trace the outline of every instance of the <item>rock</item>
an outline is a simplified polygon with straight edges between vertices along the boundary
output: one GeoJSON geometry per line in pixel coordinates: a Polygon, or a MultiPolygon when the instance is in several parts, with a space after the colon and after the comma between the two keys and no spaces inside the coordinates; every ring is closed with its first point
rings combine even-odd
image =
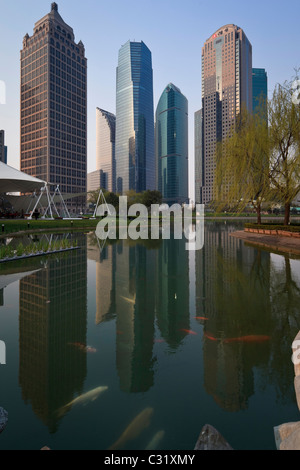
{"type": "Polygon", "coordinates": [[[283,442],[284,441],[289,438],[289,436],[295,432],[298,428],[300,431],[300,422],[290,422],[292,423],[288,423],[275,427],[274,430],[275,438],[277,450],[281,450],[281,446],[283,442]]]}
{"type": "Polygon", "coordinates": [[[297,401],[298,408],[300,411],[300,376],[296,376],[294,380],[294,384],[296,397],[297,401]]]}
{"type": "Polygon", "coordinates": [[[300,353],[299,349],[300,341],[300,332],[299,332],[294,341],[292,347],[293,352],[293,356],[295,375],[296,377],[300,375],[300,353]],[[296,354],[297,351],[299,351],[299,354],[296,354]]]}
{"type": "Polygon", "coordinates": [[[299,451],[300,449],[300,424],[281,444],[280,446],[280,450],[285,451],[283,450],[294,451],[299,451]]]}
{"type": "Polygon", "coordinates": [[[0,434],[2,433],[6,426],[8,422],[8,415],[7,411],[0,407],[0,434]]]}
{"type": "Polygon", "coordinates": [[[233,449],[218,431],[210,425],[205,425],[202,430],[199,437],[194,450],[233,450],[233,449]]]}

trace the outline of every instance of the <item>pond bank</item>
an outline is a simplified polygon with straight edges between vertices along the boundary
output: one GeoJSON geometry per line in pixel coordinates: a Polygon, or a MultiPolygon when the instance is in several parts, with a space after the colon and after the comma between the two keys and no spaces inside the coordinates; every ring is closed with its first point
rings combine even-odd
{"type": "Polygon", "coordinates": [[[300,256],[300,238],[289,236],[276,235],[257,233],[253,233],[242,231],[238,231],[230,234],[231,238],[232,237],[238,238],[252,245],[257,245],[281,254],[287,253],[290,254],[300,256]]]}

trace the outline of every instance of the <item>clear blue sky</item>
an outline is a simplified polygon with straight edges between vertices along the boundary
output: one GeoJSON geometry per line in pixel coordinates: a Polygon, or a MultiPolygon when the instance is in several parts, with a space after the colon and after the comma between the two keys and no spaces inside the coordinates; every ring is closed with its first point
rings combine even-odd
{"type": "MultiPolygon", "coordinates": [[[[173,82],[189,100],[189,134],[191,194],[193,190],[194,130],[194,114],[201,106],[201,49],[204,43],[217,29],[226,24],[233,23],[243,28],[253,47],[253,67],[266,68],[269,79],[269,97],[276,83],[280,83],[293,76],[295,68],[300,66],[299,17],[299,0],[291,0],[287,2],[276,0],[256,0],[248,1],[224,0],[207,1],[197,0],[116,0],[112,1],[92,0],[57,0],[59,12],[66,23],[73,27],[76,41],[82,40],[85,46],[88,60],[88,171],[95,170],[95,108],[100,107],[114,113],[116,104],[115,92],[118,55],[119,47],[129,40],[144,41],[152,53],[154,76],[154,101],[155,109],[161,94],[168,83],[173,82]]],[[[34,23],[50,11],[51,0],[0,0],[0,80],[6,81],[7,93],[6,105],[0,105],[0,129],[5,129],[8,148],[8,164],[19,169],[19,122],[20,52],[24,35],[33,33],[34,23]]]]}

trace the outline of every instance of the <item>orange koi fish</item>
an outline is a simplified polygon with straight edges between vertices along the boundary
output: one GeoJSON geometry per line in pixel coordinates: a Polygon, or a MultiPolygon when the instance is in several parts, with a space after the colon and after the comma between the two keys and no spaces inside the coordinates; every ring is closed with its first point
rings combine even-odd
{"type": "Polygon", "coordinates": [[[214,337],[214,336],[209,333],[204,333],[204,336],[211,341],[218,341],[218,339],[214,337]]]}
{"type": "Polygon", "coordinates": [[[203,321],[207,321],[210,319],[206,317],[194,317],[195,319],[203,321]]]}
{"type": "Polygon", "coordinates": [[[250,336],[246,336],[234,338],[225,339],[224,342],[225,343],[243,342],[247,343],[251,343],[255,342],[257,343],[262,342],[266,342],[270,340],[270,338],[269,336],[259,335],[248,335],[250,336]]]}
{"type": "Polygon", "coordinates": [[[182,329],[179,331],[186,333],[190,335],[197,335],[197,333],[191,330],[183,329],[182,329]]]}

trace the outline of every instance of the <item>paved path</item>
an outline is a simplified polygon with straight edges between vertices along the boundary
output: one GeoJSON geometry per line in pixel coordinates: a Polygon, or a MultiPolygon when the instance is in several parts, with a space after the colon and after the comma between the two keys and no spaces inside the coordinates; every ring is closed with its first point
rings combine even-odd
{"type": "Polygon", "coordinates": [[[258,245],[275,252],[282,253],[286,253],[294,255],[300,255],[300,239],[275,235],[270,235],[251,233],[241,231],[230,233],[230,236],[238,238],[250,244],[258,245]]]}

